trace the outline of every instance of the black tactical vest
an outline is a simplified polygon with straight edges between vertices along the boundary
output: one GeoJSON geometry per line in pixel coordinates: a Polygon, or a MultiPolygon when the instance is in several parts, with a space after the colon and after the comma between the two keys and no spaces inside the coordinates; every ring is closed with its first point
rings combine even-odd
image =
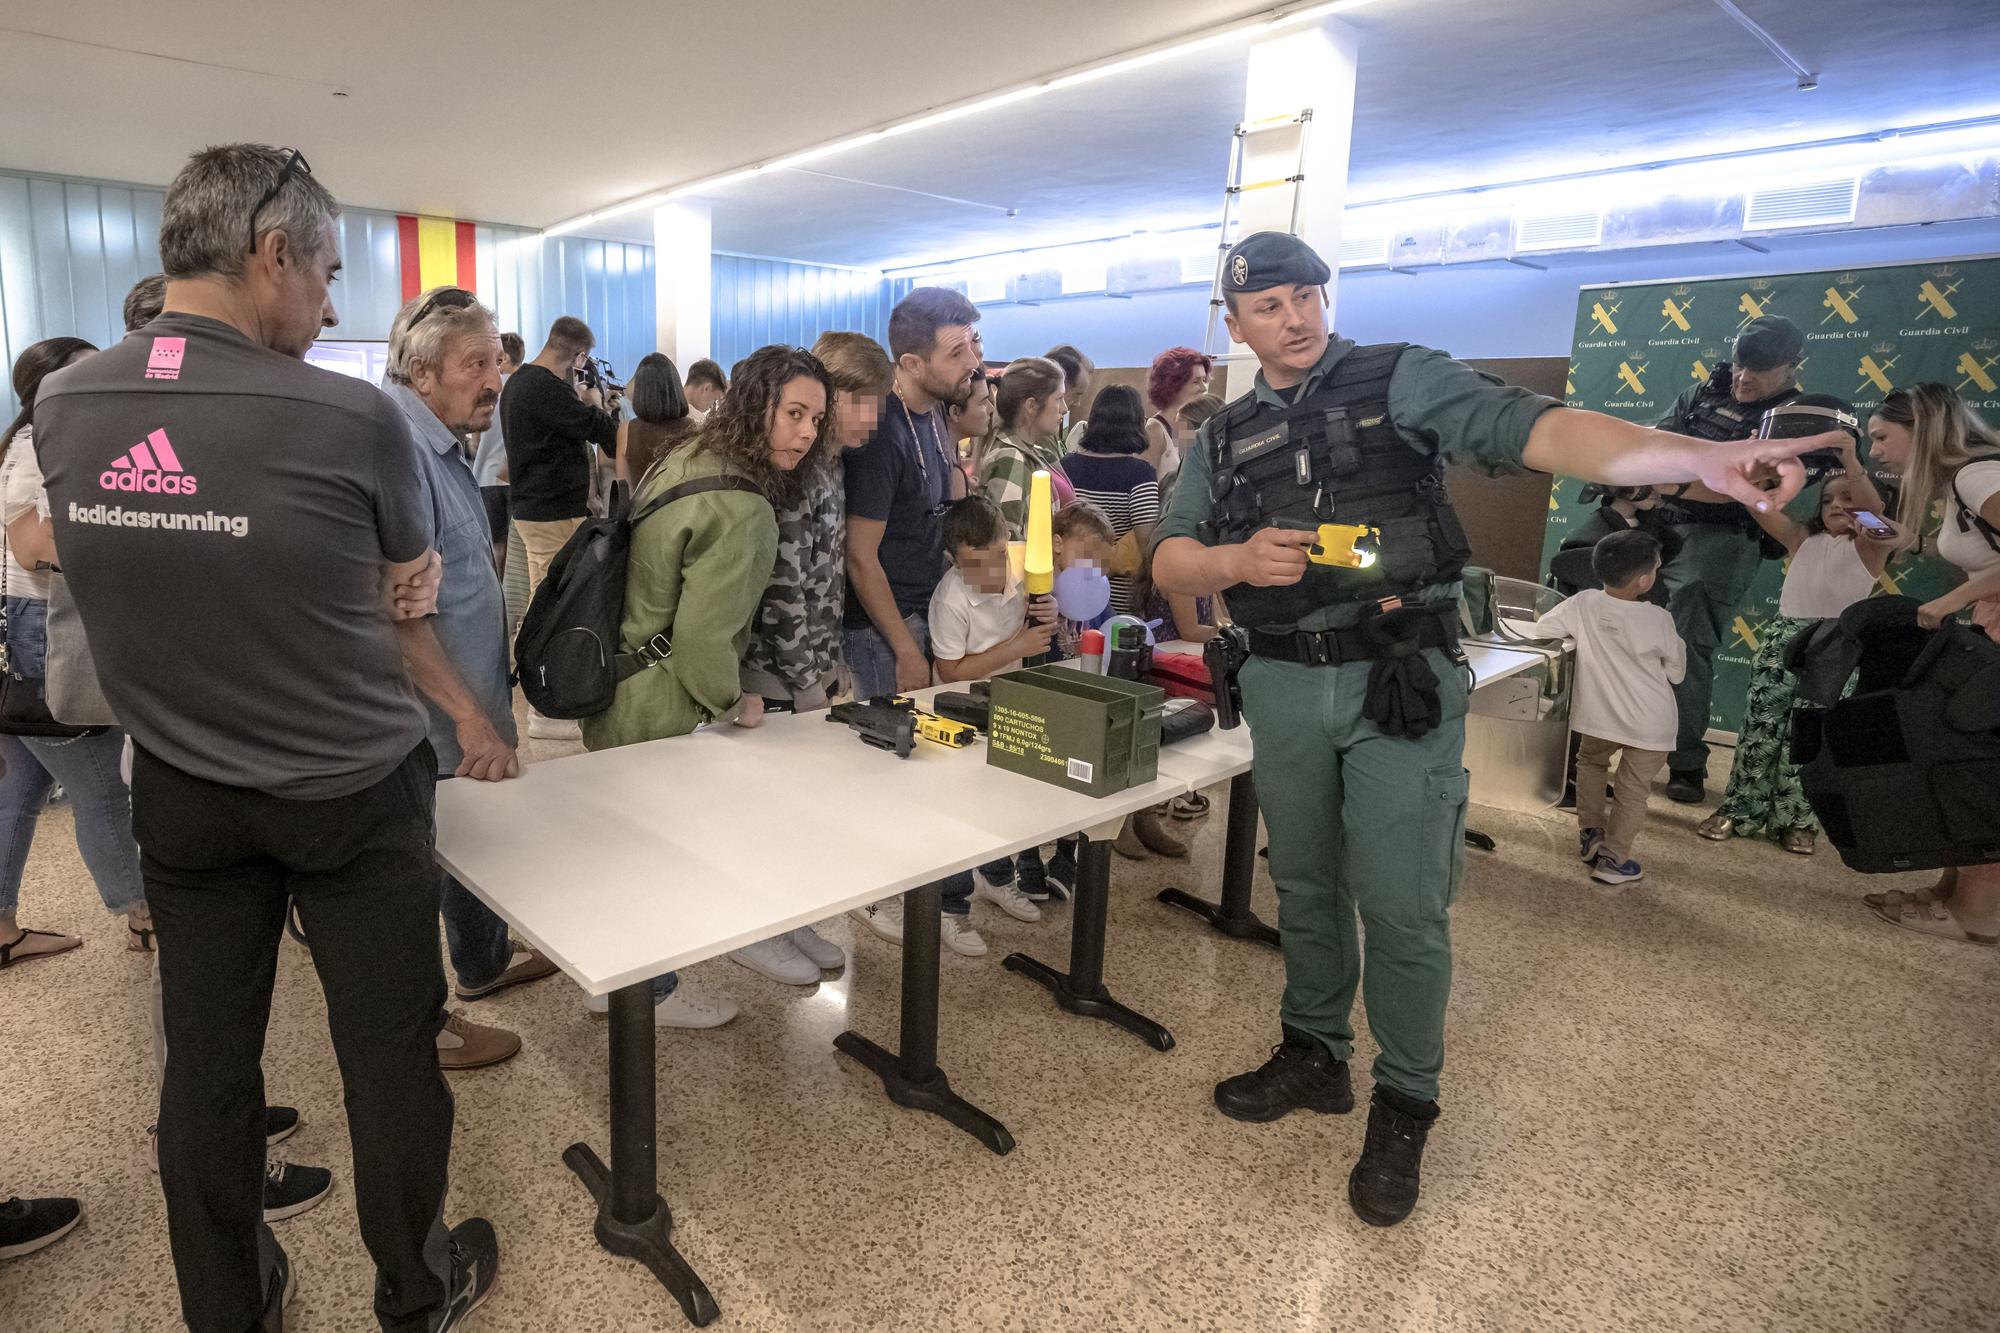
{"type": "Polygon", "coordinates": [[[1328,606],[1403,597],[1458,578],[1470,553],[1465,534],[1446,496],[1442,458],[1419,453],[1397,432],[1386,407],[1390,379],[1407,343],[1353,347],[1314,391],[1289,407],[1272,406],[1247,393],[1219,414],[1210,442],[1210,517],[1203,536],[1216,544],[1238,543],[1281,517],[1302,526],[1332,522],[1374,526],[1382,533],[1376,564],[1361,570],[1312,564],[1299,584],[1288,587],[1233,586],[1223,593],[1233,619],[1244,626],[1279,632],[1294,629],[1310,612],[1328,606]]]}
{"type": "MultiPolygon", "coordinates": [[[[1685,410],[1678,411],[1668,428],[1699,439],[1721,442],[1741,441],[1756,435],[1765,412],[1801,395],[1802,390],[1795,384],[1765,400],[1748,404],[1737,403],[1730,394],[1730,365],[1722,363],[1696,394],[1685,410]]],[[[1735,502],[1717,503],[1670,499],[1664,505],[1681,522],[1737,528],[1752,537],[1762,533],[1747,509],[1735,502]]]]}
{"type": "Polygon", "coordinates": [[[1788,650],[1786,665],[1799,676],[1791,748],[1805,794],[1846,866],[1868,874],[2000,861],[2000,646],[1976,629],[1953,621],[1932,632],[1916,625],[1916,600],[1892,595],[1867,599],[1799,636],[1788,650]],[[1851,678],[1853,693],[1841,697],[1851,678]]]}

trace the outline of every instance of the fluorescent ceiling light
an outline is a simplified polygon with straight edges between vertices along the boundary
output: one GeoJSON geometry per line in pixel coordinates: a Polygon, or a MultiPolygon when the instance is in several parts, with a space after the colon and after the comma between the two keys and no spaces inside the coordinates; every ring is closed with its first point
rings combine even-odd
{"type": "Polygon", "coordinates": [[[932,128],[1060,90],[1101,80],[1242,38],[1362,8],[1375,0],[1329,0],[1323,3],[1291,4],[1128,53],[1094,62],[989,95],[911,117],[739,169],[691,181],[566,219],[545,229],[544,235],[561,235],[670,200],[719,190],[766,172],[783,170],[826,158],[887,138],[932,128]]]}

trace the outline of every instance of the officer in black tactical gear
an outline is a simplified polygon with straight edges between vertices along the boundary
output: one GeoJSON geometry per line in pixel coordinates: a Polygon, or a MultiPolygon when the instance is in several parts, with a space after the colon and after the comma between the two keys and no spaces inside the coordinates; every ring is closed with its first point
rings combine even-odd
{"type": "MultiPolygon", "coordinates": [[[[1668,494],[1664,517],[1680,529],[1681,547],[1664,563],[1659,583],[1666,591],[1667,605],[1687,649],[1687,671],[1675,692],[1679,717],[1676,746],[1669,759],[1668,797],[1683,804],[1703,801],[1709,748],[1704,739],[1709,723],[1715,657],[1741,607],[1763,559],[1774,557],[1760,529],[1743,505],[1696,484],[1668,494]]],[[[1659,428],[1721,443],[1754,437],[1764,413],[1801,393],[1795,377],[1806,339],[1797,325],[1782,316],[1764,315],[1748,321],[1736,339],[1732,360],[1718,364],[1706,383],[1686,392],[1657,424],[1659,428]]]]}
{"type": "Polygon", "coordinates": [[[1804,482],[1795,455],[1832,437],[1718,446],[1580,411],[1489,377],[1434,350],[1400,344],[1363,347],[1328,333],[1326,291],[1331,268],[1297,237],[1263,232],[1241,240],[1225,258],[1222,285],[1231,332],[1260,362],[1254,389],[1204,425],[1159,530],[1153,577],[1162,590],[1199,596],[1226,591],[1240,699],[1254,738],[1256,787],[1268,827],[1287,980],[1281,1011],[1282,1040],[1265,1065],[1216,1086],[1216,1106],[1234,1119],[1268,1122],[1300,1107],[1328,1114],[1351,1111],[1352,1004],[1365,972],[1368,1022],[1380,1048],[1365,1146],[1349,1180],[1349,1203],[1363,1220],[1383,1227],[1403,1220],[1418,1200],[1421,1154],[1434,1121],[1452,962],[1448,910],[1458,889],[1468,788],[1462,757],[1468,684],[1456,640],[1459,575],[1469,552],[1442,483],[1446,459],[1497,471],[1560,471],[1619,487],[1696,480],[1747,503],[1783,504],[1804,482]]]}

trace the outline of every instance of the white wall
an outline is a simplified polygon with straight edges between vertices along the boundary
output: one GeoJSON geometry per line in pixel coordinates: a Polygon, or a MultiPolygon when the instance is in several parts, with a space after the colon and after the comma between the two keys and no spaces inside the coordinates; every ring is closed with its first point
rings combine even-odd
{"type": "MultiPolygon", "coordinates": [[[[1547,272],[1501,263],[1421,269],[1408,274],[1379,271],[1351,272],[1340,277],[1339,329],[1359,341],[1411,341],[1472,358],[1569,355],[1579,287],[1603,283],[1838,269],[2000,253],[2000,219],[1832,235],[1774,239],[1767,254],[1730,243],[1591,255],[1549,257],[1547,272]]],[[[1207,312],[1207,288],[1193,287],[1125,299],[1093,298],[1053,301],[1034,307],[1006,305],[983,308],[981,329],[990,358],[1040,354],[1056,343],[1073,342],[1103,366],[1140,366],[1173,344],[1201,346],[1207,312]]]]}

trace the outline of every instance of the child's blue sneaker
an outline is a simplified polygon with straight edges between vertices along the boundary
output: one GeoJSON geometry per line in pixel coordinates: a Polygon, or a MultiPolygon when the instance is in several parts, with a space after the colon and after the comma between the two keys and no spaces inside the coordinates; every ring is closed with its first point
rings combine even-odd
{"type": "Polygon", "coordinates": [[[1604,830],[1596,828],[1581,828],[1579,832],[1579,858],[1587,864],[1595,861],[1604,844],[1604,830]]]}
{"type": "Polygon", "coordinates": [[[1641,880],[1644,871],[1637,859],[1628,859],[1621,863],[1617,862],[1607,853],[1599,853],[1591,873],[1592,880],[1609,885],[1624,885],[1641,880]]]}

